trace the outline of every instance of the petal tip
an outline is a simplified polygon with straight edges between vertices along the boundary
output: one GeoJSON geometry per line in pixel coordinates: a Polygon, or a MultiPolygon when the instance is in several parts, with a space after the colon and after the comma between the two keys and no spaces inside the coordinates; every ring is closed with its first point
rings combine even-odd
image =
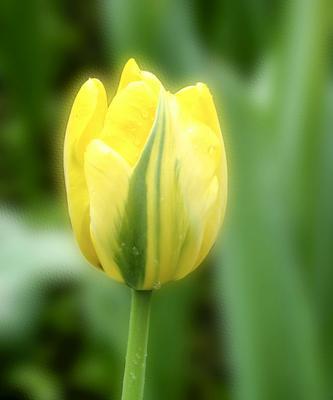
{"type": "Polygon", "coordinates": [[[129,58],[125,65],[125,67],[128,66],[136,67],[139,68],[137,63],[135,59],[136,58],[130,57],[132,58],[129,58]]]}
{"type": "Polygon", "coordinates": [[[118,92],[119,91],[124,88],[131,82],[141,80],[141,71],[134,58],[130,58],[126,63],[123,68],[118,88],[118,92]]]}
{"type": "Polygon", "coordinates": [[[82,85],[82,89],[83,88],[90,90],[100,90],[100,89],[104,90],[104,86],[102,82],[98,79],[97,78],[93,78],[89,77],[89,79],[82,85]]]}
{"type": "Polygon", "coordinates": [[[196,85],[197,88],[200,94],[204,96],[208,96],[212,98],[213,97],[209,88],[206,83],[201,82],[197,82],[196,85]]]}

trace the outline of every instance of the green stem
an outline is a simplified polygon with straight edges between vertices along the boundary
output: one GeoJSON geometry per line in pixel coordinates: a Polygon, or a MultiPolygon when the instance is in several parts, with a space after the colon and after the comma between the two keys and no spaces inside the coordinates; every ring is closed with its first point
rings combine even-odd
{"type": "Polygon", "coordinates": [[[132,294],[131,311],[130,320],[125,369],[123,383],[122,400],[142,400],[145,380],[145,373],[147,350],[148,335],[149,331],[150,311],[152,292],[150,291],[141,291],[133,290],[132,294]]]}

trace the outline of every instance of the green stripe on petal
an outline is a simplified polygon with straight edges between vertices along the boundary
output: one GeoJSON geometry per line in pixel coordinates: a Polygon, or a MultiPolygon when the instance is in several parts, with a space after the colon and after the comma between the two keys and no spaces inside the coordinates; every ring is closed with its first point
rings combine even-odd
{"type": "Polygon", "coordinates": [[[166,101],[164,124],[159,136],[157,137],[147,176],[148,206],[150,218],[149,225],[148,247],[150,250],[150,255],[147,265],[147,269],[145,282],[145,286],[157,287],[161,284],[171,279],[170,273],[177,260],[178,249],[179,245],[179,228],[178,226],[181,221],[182,202],[179,197],[177,163],[175,148],[175,131],[169,108],[169,104],[166,101]]]}
{"type": "Polygon", "coordinates": [[[122,246],[115,251],[115,259],[127,284],[132,287],[138,289],[143,289],[146,272],[148,243],[148,201],[149,191],[147,185],[147,176],[150,164],[155,155],[156,144],[164,130],[165,122],[165,102],[163,93],[161,90],[160,100],[153,127],[142,154],[134,170],[130,180],[127,200],[125,205],[124,216],[119,227],[117,235],[117,240],[122,246]]]}
{"type": "Polygon", "coordinates": [[[90,230],[95,249],[105,272],[118,281],[124,281],[117,265],[115,258],[115,252],[120,250],[122,244],[117,241],[118,230],[124,217],[124,205],[128,195],[129,185],[129,179],[131,170],[126,161],[117,153],[102,141],[97,139],[90,143],[85,154],[85,174],[89,193],[90,205],[90,230]]]}

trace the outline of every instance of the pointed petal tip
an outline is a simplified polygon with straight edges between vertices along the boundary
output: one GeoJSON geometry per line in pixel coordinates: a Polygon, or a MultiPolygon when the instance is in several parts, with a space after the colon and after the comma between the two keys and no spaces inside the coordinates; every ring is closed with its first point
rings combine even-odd
{"type": "Polygon", "coordinates": [[[89,77],[87,81],[82,85],[81,89],[91,90],[94,91],[94,90],[101,91],[105,91],[103,83],[98,79],[89,77]]]}
{"type": "Polygon", "coordinates": [[[130,57],[132,58],[129,58],[125,65],[126,66],[134,66],[138,67],[138,65],[134,57],[130,57]]]}
{"type": "Polygon", "coordinates": [[[138,81],[141,80],[141,71],[134,58],[130,58],[125,64],[122,71],[120,80],[118,88],[118,92],[123,89],[130,83],[134,81],[138,81]]]}

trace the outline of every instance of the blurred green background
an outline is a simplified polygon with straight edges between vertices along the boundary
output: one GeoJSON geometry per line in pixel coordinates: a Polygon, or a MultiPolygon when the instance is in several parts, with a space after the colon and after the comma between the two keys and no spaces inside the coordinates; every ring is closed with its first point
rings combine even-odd
{"type": "Polygon", "coordinates": [[[147,372],[146,400],[194,399],[206,400],[333,400],[333,77],[332,60],[333,7],[329,0],[211,0],[106,0],[85,2],[77,0],[0,0],[0,339],[0,399],[63,400],[102,400],[120,398],[129,313],[129,290],[108,280],[99,272],[88,267],[78,251],[70,230],[65,201],[62,162],[62,146],[66,121],[75,92],[90,75],[103,80],[111,95],[115,90],[121,69],[128,57],[135,57],[141,67],[159,75],[166,86],[174,90],[197,81],[208,82],[217,103],[229,160],[230,186],[229,207],[224,232],[205,265],[187,279],[164,288],[156,293],[153,308],[147,372]]]}

